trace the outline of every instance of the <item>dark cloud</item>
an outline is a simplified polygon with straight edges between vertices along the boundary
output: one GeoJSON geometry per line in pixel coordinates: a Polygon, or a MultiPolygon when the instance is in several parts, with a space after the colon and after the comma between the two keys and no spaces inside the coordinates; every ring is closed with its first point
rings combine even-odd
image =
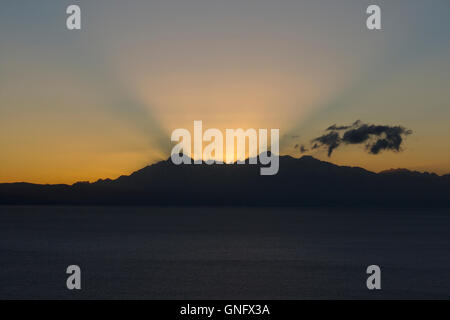
{"type": "Polygon", "coordinates": [[[404,137],[412,133],[412,131],[401,126],[375,125],[364,124],[358,120],[351,125],[345,126],[338,126],[334,124],[326,129],[327,133],[312,140],[311,143],[313,143],[312,149],[316,149],[325,146],[328,150],[328,156],[330,156],[334,150],[343,144],[365,144],[367,151],[372,154],[377,154],[384,150],[399,151],[404,140],[404,137]]]}
{"type": "Polygon", "coordinates": [[[321,145],[329,147],[328,148],[328,156],[331,156],[332,152],[336,148],[341,144],[341,140],[338,132],[333,131],[316,138],[311,141],[315,143],[313,147],[313,148],[317,148],[321,145]]]}
{"type": "Polygon", "coordinates": [[[360,120],[356,120],[352,125],[344,126],[338,126],[335,124],[334,124],[326,129],[326,131],[336,131],[345,130],[350,128],[357,127],[361,122],[360,120]]]}
{"type": "Polygon", "coordinates": [[[298,149],[302,154],[308,151],[309,151],[303,144],[299,145],[301,144],[296,144],[294,147],[294,149],[298,149]]]}

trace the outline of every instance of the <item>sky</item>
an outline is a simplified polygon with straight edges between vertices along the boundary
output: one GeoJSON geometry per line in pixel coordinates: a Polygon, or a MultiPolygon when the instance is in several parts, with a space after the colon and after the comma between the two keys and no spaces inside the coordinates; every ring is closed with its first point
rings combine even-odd
{"type": "Polygon", "coordinates": [[[446,0],[400,0],[396,1],[326,0],[307,1],[295,0],[143,0],[49,1],[2,0],[0,14],[0,182],[69,183],[119,177],[168,157],[173,146],[169,136],[174,129],[186,128],[192,132],[194,120],[202,120],[204,128],[280,128],[280,153],[298,157],[302,155],[295,145],[307,144],[332,124],[346,125],[360,119],[363,123],[394,126],[400,125],[414,132],[406,137],[400,152],[385,151],[375,155],[367,153],[362,145],[341,146],[329,158],[325,149],[315,149],[306,154],[341,165],[359,166],[375,171],[394,168],[450,173],[450,89],[450,2],[446,0]],[[372,31],[366,28],[366,9],[371,3],[381,6],[382,30],[372,31]],[[77,3],[81,8],[82,30],[66,30],[66,7],[77,3]]]}

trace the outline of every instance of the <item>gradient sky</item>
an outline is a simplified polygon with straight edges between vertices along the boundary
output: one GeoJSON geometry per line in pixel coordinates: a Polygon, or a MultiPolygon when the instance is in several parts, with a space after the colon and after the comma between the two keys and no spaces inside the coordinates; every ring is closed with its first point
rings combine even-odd
{"type": "Polygon", "coordinates": [[[311,155],[334,163],[364,167],[376,171],[398,167],[442,173],[450,173],[450,2],[446,0],[351,1],[253,0],[158,0],[35,1],[2,0],[0,14],[0,182],[71,183],[82,180],[94,181],[100,178],[111,178],[130,173],[148,164],[168,157],[171,149],[170,134],[175,128],[192,128],[194,120],[202,120],[205,128],[280,128],[281,154],[301,155],[294,145],[309,142],[331,124],[349,124],[359,119],[368,123],[404,126],[413,130],[400,153],[384,152],[379,155],[368,155],[362,146],[341,147],[329,159],[324,151],[314,151],[311,155]],[[365,28],[366,9],[369,4],[379,4],[382,10],[382,31],[370,31],[365,28]],[[70,4],[79,4],[82,11],[82,31],[67,31],[65,8],[70,4]]]}

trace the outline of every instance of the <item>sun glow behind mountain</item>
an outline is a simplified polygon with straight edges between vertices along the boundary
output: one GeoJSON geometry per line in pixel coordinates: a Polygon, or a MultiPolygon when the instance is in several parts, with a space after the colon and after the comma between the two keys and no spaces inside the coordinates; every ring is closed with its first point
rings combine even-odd
{"type": "MultiPolygon", "coordinates": [[[[450,99],[446,84],[450,83],[449,46],[449,19],[444,18],[448,1],[435,1],[432,5],[420,1],[396,2],[380,1],[385,14],[382,33],[370,33],[364,28],[365,4],[353,1],[313,1],[309,3],[287,1],[130,1],[126,3],[106,1],[82,2],[81,7],[87,16],[81,32],[68,32],[62,23],[66,4],[49,0],[44,5],[6,0],[0,15],[0,35],[2,39],[0,102],[0,182],[25,181],[43,183],[70,183],[81,180],[92,181],[130,173],[152,162],[167,158],[173,145],[169,135],[175,128],[191,128],[194,120],[202,120],[206,127],[224,130],[228,128],[280,128],[281,154],[300,155],[295,145],[307,142],[332,123],[350,123],[358,119],[373,123],[402,124],[414,130],[403,153],[384,153],[378,156],[367,155],[355,146],[337,151],[330,160],[340,164],[357,165],[376,170],[398,167],[445,172],[450,171],[450,153],[447,140],[449,135],[450,99]]],[[[327,152],[315,151],[314,156],[325,159],[327,152]]]]}

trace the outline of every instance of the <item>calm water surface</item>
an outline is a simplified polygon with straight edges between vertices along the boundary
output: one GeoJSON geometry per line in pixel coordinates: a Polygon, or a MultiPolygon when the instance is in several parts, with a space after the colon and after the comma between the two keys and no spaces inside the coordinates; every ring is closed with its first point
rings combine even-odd
{"type": "Polygon", "coordinates": [[[239,208],[192,207],[166,208],[144,207],[0,207],[0,298],[64,298],[226,299],[397,298],[450,298],[450,214],[449,210],[373,209],[239,208]],[[366,289],[366,266],[377,263],[382,269],[382,290],[375,292],[366,289]],[[70,291],[66,289],[66,267],[73,263],[82,268],[82,291],[70,291]]]}

